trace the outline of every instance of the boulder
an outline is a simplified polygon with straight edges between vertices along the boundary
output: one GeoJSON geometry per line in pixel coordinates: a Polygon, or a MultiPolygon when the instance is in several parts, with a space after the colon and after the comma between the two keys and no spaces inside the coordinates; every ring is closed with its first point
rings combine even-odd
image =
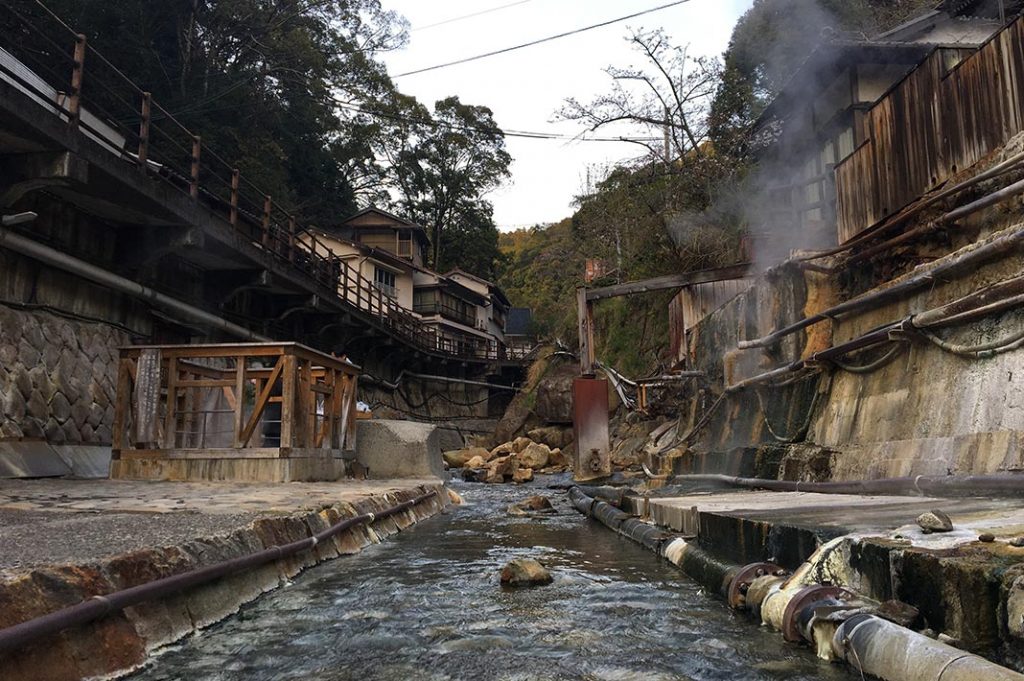
{"type": "Polygon", "coordinates": [[[528,467],[519,467],[514,470],[512,476],[512,481],[515,483],[523,483],[532,481],[534,476],[533,469],[528,467]]]}
{"type": "Polygon", "coordinates": [[[546,445],[534,443],[531,443],[517,455],[522,466],[534,469],[539,469],[548,466],[551,451],[546,445]]]}
{"type": "Polygon", "coordinates": [[[564,447],[573,441],[574,435],[571,427],[554,426],[547,426],[530,430],[527,434],[529,438],[535,442],[543,444],[552,449],[560,448],[564,447]]]}
{"type": "Polygon", "coordinates": [[[515,453],[514,447],[512,442],[505,442],[492,449],[490,452],[491,458],[494,458],[510,454],[515,453]]]}
{"type": "Polygon", "coordinates": [[[548,498],[539,495],[535,495],[514,504],[510,505],[506,511],[511,515],[520,516],[554,513],[555,509],[548,498]]]}
{"type": "Polygon", "coordinates": [[[527,437],[517,437],[511,444],[512,448],[512,452],[517,454],[521,452],[534,442],[527,437]]]}
{"type": "Polygon", "coordinates": [[[561,449],[555,448],[550,451],[548,459],[548,466],[560,468],[569,466],[570,464],[568,459],[561,449]]]}
{"type": "Polygon", "coordinates": [[[472,469],[484,468],[487,462],[482,456],[477,455],[472,458],[466,462],[465,467],[472,469]]]}
{"type": "Polygon", "coordinates": [[[553,578],[548,570],[540,563],[533,559],[522,558],[512,560],[501,569],[500,582],[503,586],[530,586],[551,584],[553,578]]]}
{"type": "Polygon", "coordinates": [[[534,397],[526,392],[521,392],[515,396],[496,426],[494,437],[494,442],[498,443],[510,441],[529,430],[543,424],[530,407],[534,397]]]}
{"type": "Polygon", "coordinates": [[[939,510],[932,510],[921,514],[917,519],[916,522],[926,533],[931,532],[948,532],[953,530],[953,525],[951,520],[948,515],[939,510]]]}
{"type": "Polygon", "coordinates": [[[517,503],[516,506],[523,508],[524,510],[537,511],[553,510],[554,508],[551,502],[547,497],[540,495],[534,495],[517,503]]]}
{"type": "Polygon", "coordinates": [[[505,478],[501,471],[498,469],[493,467],[491,468],[484,469],[485,473],[482,482],[493,484],[503,483],[505,478]]]}
{"type": "Polygon", "coordinates": [[[487,449],[480,447],[474,447],[463,449],[447,451],[443,453],[444,460],[453,468],[461,468],[466,467],[469,461],[475,457],[483,458],[485,461],[490,457],[490,453],[487,449]]]}
{"type": "Polygon", "coordinates": [[[569,363],[562,363],[557,366],[550,367],[547,372],[537,385],[534,411],[545,424],[568,424],[572,422],[572,388],[574,379],[578,376],[578,370],[575,364],[569,363]]]}
{"type": "Polygon", "coordinates": [[[628,468],[639,465],[640,461],[640,454],[643,446],[646,441],[646,437],[636,436],[632,436],[619,441],[614,445],[610,454],[611,462],[614,468],[621,469],[628,468]]]}

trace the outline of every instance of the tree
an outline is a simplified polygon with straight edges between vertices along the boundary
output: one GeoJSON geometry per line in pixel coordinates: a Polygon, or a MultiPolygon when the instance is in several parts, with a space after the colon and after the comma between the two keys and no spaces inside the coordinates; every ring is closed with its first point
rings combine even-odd
{"type": "Polygon", "coordinates": [[[387,122],[376,124],[383,128],[378,135],[380,152],[386,159],[400,210],[431,231],[433,251],[430,263],[439,268],[443,261],[442,244],[450,241],[445,235],[460,223],[463,230],[472,225],[493,229],[490,207],[483,197],[508,177],[511,157],[506,150],[503,133],[494,120],[491,110],[485,107],[464,104],[455,96],[437,101],[432,113],[411,97],[400,96],[376,113],[387,122]]]}
{"type": "Polygon", "coordinates": [[[569,98],[557,114],[559,118],[584,123],[591,132],[618,123],[632,123],[646,130],[648,139],[628,139],[646,148],[650,158],[664,162],[685,164],[704,155],[707,136],[706,113],[718,84],[721,65],[717,59],[688,57],[685,48],[674,46],[664,30],[633,30],[628,40],[635,49],[642,54],[647,64],[646,68],[624,68],[609,66],[604,70],[612,79],[611,89],[588,104],[569,98]]]}
{"type": "Polygon", "coordinates": [[[478,201],[458,210],[450,226],[443,232],[438,270],[443,272],[457,268],[491,281],[495,279],[502,264],[503,256],[499,248],[499,232],[494,222],[492,205],[485,201],[478,201]]]}
{"type": "MultiPolygon", "coordinates": [[[[341,114],[335,101],[372,101],[395,89],[376,55],[404,44],[407,25],[397,14],[382,9],[380,0],[181,0],[155,3],[144,0],[51,0],[47,4],[73,27],[87,34],[91,45],[141,87],[151,92],[156,102],[192,130],[202,133],[204,148],[238,166],[246,178],[295,211],[300,220],[323,225],[335,224],[354,211],[359,193],[367,190],[365,179],[373,174],[374,153],[363,141],[349,137],[349,119],[341,114]]],[[[96,101],[104,95],[99,79],[109,85],[115,76],[96,59],[87,66],[86,93],[96,101]]],[[[109,115],[129,127],[137,126],[137,111],[111,99],[109,115]]],[[[178,158],[155,159],[170,164],[188,162],[178,158]]]]}

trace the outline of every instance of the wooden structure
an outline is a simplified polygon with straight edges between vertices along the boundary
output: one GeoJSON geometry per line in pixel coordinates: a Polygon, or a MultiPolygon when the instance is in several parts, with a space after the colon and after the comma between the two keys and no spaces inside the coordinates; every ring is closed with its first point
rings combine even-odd
{"type": "Polygon", "coordinates": [[[126,479],[272,481],[336,480],[345,473],[344,451],[354,449],[358,368],[343,358],[330,356],[296,343],[247,343],[129,347],[121,349],[113,439],[111,477],[126,479]]]}
{"type": "Polygon", "coordinates": [[[1010,138],[1024,130],[1024,111],[1019,94],[1024,90],[1024,19],[1018,18],[974,52],[937,48],[925,62],[912,71],[866,113],[867,138],[854,152],[835,167],[835,181],[838,193],[839,242],[847,243],[1005,145],[1010,138]]]}

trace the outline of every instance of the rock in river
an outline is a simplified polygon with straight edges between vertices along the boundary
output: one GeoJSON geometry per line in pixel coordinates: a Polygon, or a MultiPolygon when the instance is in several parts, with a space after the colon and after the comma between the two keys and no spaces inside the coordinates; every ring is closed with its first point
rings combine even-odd
{"type": "Polygon", "coordinates": [[[937,510],[933,510],[921,514],[916,521],[919,526],[926,532],[948,532],[953,530],[953,525],[951,520],[948,515],[941,511],[937,510]]]}
{"type": "Polygon", "coordinates": [[[490,456],[490,452],[486,449],[481,447],[473,447],[465,449],[447,451],[443,453],[444,460],[453,468],[462,468],[474,457],[479,456],[485,460],[489,460],[490,456]]]}
{"type": "Polygon", "coordinates": [[[551,452],[550,448],[543,444],[530,443],[519,455],[519,460],[524,467],[538,469],[546,467],[548,464],[551,452]]]}
{"type": "Polygon", "coordinates": [[[521,558],[511,561],[503,567],[500,577],[500,584],[507,586],[529,586],[550,584],[553,580],[549,571],[535,559],[521,558]]]}
{"type": "Polygon", "coordinates": [[[540,495],[535,495],[511,505],[508,508],[508,514],[518,516],[529,515],[535,513],[553,513],[555,510],[549,499],[540,495]]]}

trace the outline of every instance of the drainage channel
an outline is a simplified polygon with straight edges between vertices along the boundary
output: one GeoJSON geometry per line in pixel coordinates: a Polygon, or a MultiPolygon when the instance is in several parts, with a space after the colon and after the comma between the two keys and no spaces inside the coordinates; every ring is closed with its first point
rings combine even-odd
{"type": "Polygon", "coordinates": [[[134,681],[326,679],[331,680],[484,679],[525,681],[535,679],[729,681],[738,680],[844,681],[861,677],[843,667],[822,662],[806,649],[781,645],[777,636],[726,610],[697,584],[663,561],[653,560],[648,550],[578,515],[564,493],[551,495],[540,480],[532,487],[456,483],[466,503],[360,553],[310,569],[288,587],[269,594],[232,618],[164,652],[133,677],[134,681]],[[552,569],[553,585],[505,590],[497,584],[501,565],[516,557],[535,557],[552,569]],[[533,493],[550,494],[557,513],[527,517],[510,516],[505,508],[533,493]]]}

